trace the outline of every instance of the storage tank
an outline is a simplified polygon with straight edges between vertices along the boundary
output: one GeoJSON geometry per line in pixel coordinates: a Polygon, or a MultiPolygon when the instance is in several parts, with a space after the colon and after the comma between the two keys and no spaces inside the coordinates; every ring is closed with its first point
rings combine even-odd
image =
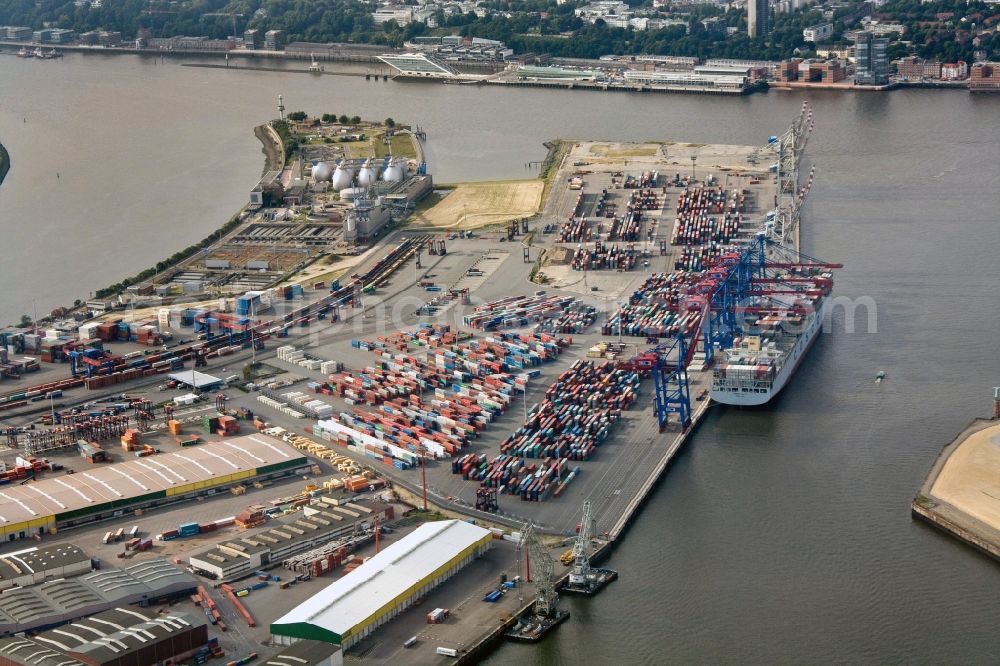
{"type": "Polygon", "coordinates": [[[370,160],[365,163],[358,175],[358,185],[364,187],[372,187],[377,181],[377,174],[375,170],[371,165],[371,161],[370,160]]]}
{"type": "Polygon", "coordinates": [[[365,188],[359,187],[352,188],[347,188],[340,190],[339,194],[341,199],[346,201],[350,201],[363,196],[365,188]]]}
{"type": "Polygon", "coordinates": [[[355,233],[356,229],[356,218],[352,215],[348,215],[345,221],[345,236],[350,237],[355,233]]]}
{"type": "Polygon", "coordinates": [[[354,176],[353,171],[349,167],[345,167],[343,162],[337,166],[332,176],[332,187],[339,191],[350,187],[354,176]]]}
{"type": "Polygon", "coordinates": [[[331,180],[333,173],[330,167],[326,162],[321,161],[312,167],[312,175],[314,182],[325,182],[331,180]]]}
{"type": "Polygon", "coordinates": [[[397,160],[390,163],[388,167],[383,172],[382,179],[387,182],[399,182],[403,180],[405,172],[397,160]]]}

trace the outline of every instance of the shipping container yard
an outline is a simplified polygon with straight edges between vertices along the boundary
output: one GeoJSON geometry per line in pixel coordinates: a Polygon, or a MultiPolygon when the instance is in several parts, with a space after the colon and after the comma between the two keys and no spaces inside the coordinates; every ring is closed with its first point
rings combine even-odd
{"type": "MultiPolygon", "coordinates": [[[[764,232],[777,235],[775,146],[763,136],[760,146],[573,143],[553,168],[543,214],[469,232],[390,228],[380,239],[357,238],[345,252],[347,226],[333,234],[330,216],[313,228],[260,211],[204,262],[217,284],[242,282],[238,293],[212,307],[169,308],[132,317],[123,312],[74,328],[0,332],[0,411],[7,448],[2,454],[3,550],[14,551],[22,540],[75,545],[74,567],[126,566],[155,561],[183,575],[162,602],[205,623],[188,658],[245,660],[298,650],[324,664],[343,663],[344,654],[366,663],[458,663],[475,660],[496,639],[539,640],[566,619],[555,590],[567,580],[577,594],[613,594],[616,571],[589,568],[617,539],[711,403],[715,296],[748,266],[764,265],[764,232]],[[297,271],[289,247],[334,244],[352,261],[339,269],[297,271]]],[[[816,262],[792,265],[774,283],[798,285],[803,304],[829,293],[832,283],[816,262]]],[[[761,310],[756,323],[768,333],[764,349],[804,315],[761,310]]],[[[735,382],[738,364],[758,358],[752,337],[736,337],[725,370],[735,382]]],[[[781,240],[797,248],[797,229],[790,227],[781,240]]]]}

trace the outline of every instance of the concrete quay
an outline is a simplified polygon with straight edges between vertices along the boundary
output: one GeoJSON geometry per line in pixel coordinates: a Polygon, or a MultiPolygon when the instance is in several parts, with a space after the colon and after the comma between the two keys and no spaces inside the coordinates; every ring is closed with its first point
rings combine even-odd
{"type": "Polygon", "coordinates": [[[995,559],[1000,560],[1000,440],[1000,422],[996,419],[977,419],[962,431],[955,439],[943,448],[911,506],[912,515],[938,528],[995,559]]]}

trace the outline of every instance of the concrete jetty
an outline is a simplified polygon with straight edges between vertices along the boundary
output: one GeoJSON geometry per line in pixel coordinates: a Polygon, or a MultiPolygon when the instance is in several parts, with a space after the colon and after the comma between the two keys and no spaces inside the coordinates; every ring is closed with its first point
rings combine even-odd
{"type": "Polygon", "coordinates": [[[913,515],[939,528],[1000,561],[1000,419],[976,419],[941,451],[919,493],[911,505],[913,515]]]}

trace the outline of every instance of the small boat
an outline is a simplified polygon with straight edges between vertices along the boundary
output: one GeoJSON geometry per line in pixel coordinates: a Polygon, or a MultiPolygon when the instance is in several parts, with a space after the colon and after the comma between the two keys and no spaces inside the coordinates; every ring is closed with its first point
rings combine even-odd
{"type": "Polygon", "coordinates": [[[46,53],[45,58],[59,58],[63,57],[63,53],[55,50],[56,49],[52,49],[46,53]]]}
{"type": "Polygon", "coordinates": [[[883,371],[879,371],[877,374],[875,379],[876,383],[881,383],[886,377],[886,373],[883,371]]]}
{"type": "Polygon", "coordinates": [[[17,57],[26,58],[33,57],[33,53],[29,51],[23,46],[17,53],[17,57]]]}
{"type": "Polygon", "coordinates": [[[308,69],[309,73],[321,74],[324,68],[320,65],[318,63],[315,59],[314,55],[310,53],[311,57],[311,64],[308,69]]]}
{"type": "Polygon", "coordinates": [[[45,56],[41,48],[37,47],[33,52],[32,55],[37,58],[45,58],[45,56]]]}

